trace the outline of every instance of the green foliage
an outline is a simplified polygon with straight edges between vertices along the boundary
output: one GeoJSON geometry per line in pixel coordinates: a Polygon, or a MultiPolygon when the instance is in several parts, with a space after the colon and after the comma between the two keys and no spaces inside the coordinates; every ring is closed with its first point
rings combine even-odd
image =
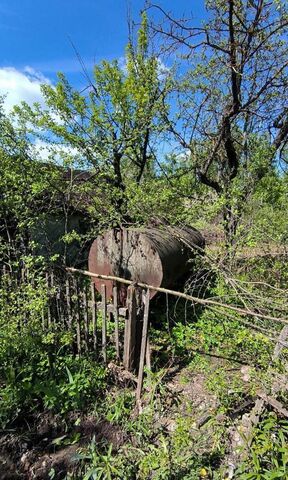
{"type": "MultiPolygon", "coordinates": [[[[154,315],[149,333],[152,349],[153,369],[145,371],[141,412],[137,412],[134,389],[110,384],[110,378],[105,368],[90,357],[75,355],[72,349],[73,333],[54,322],[43,332],[42,317],[47,308],[48,292],[43,273],[45,264],[66,263],[69,259],[68,250],[75,248],[84,256],[82,248],[92,235],[127,222],[134,225],[149,223],[153,217],[163,218],[171,224],[192,224],[205,229],[209,236],[224,230],[230,241],[229,260],[221,257],[221,242],[212,240],[206,264],[194,264],[194,270],[201,270],[204,280],[189,287],[195,295],[214,298],[222,302],[286,317],[287,263],[285,257],[238,259],[245,252],[262,253],[266,245],[273,253],[287,242],[287,176],[274,161],[276,150],[267,132],[282,107],[282,72],[254,99],[255,88],[272,75],[287,49],[278,29],[270,34],[265,21],[281,19],[279,30],[286,25],[287,13],[281,1],[272,1],[270,11],[264,1],[265,15],[259,17],[260,26],[249,39],[254,3],[233,2],[232,22],[236,30],[236,63],[247,54],[248,59],[242,69],[235,68],[227,58],[234,44],[227,36],[228,1],[207,2],[211,16],[206,23],[209,33],[199,52],[193,46],[187,58],[189,64],[176,83],[174,70],[163,66],[150,44],[147,17],[144,12],[136,37],[133,31],[123,61],[104,61],[96,65],[86,91],[78,92],[61,72],[56,86],[42,85],[45,104],[16,106],[13,119],[6,117],[0,104],[0,264],[12,269],[21,263],[25,266],[26,281],[1,278],[0,297],[0,427],[7,428],[48,411],[62,418],[92,410],[97,421],[106,425],[113,439],[121,433],[119,442],[92,440],[85,449],[82,444],[75,473],[67,473],[67,478],[77,478],[77,468],[85,480],[140,479],[176,480],[223,479],[221,463],[229,446],[228,429],[243,402],[254,397],[258,385],[270,387],[273,374],[285,371],[281,361],[271,363],[273,344],[263,330],[272,328],[275,336],[279,329],[267,319],[242,315],[223,307],[208,307],[176,303],[168,325],[163,306],[154,315]],[[202,375],[205,392],[216,399],[212,417],[201,428],[197,428],[195,404],[181,393],[177,381],[185,391],[195,374],[202,375]],[[51,250],[45,257],[37,254],[51,225],[57,227],[51,250]],[[234,72],[238,78],[240,105],[232,112],[237,101],[231,99],[230,80],[234,72]],[[35,140],[45,141],[50,154],[46,164],[39,161],[35,140]],[[75,210],[89,222],[88,232],[71,221],[75,210]],[[176,380],[166,367],[174,363],[185,368],[176,380]],[[249,366],[249,382],[241,374],[241,365],[249,366]],[[175,139],[180,143],[182,152],[174,152],[175,139]],[[231,163],[231,141],[237,163],[231,163]],[[250,96],[251,108],[241,109],[250,96]],[[216,55],[211,53],[212,45],[218,45],[216,55]],[[216,418],[219,413],[225,418],[222,422],[216,418]],[[252,282],[266,284],[258,288],[252,282]],[[207,278],[204,268],[212,272],[207,278]]],[[[287,477],[287,423],[268,412],[255,431],[249,458],[238,470],[239,479],[271,479],[287,477]]],[[[81,434],[67,431],[51,441],[53,448],[77,444],[81,434]]],[[[108,344],[108,361],[115,359],[115,350],[108,344]]],[[[52,467],[48,476],[57,478],[56,468],[52,467]]],[[[108,335],[113,333],[114,325],[108,321],[108,335]]],[[[102,321],[100,312],[97,321],[98,330],[102,321]]],[[[285,124],[286,109],[280,120],[285,124]]],[[[288,357],[285,348],[281,356],[288,357]]]]}
{"type": "MultiPolygon", "coordinates": [[[[220,440],[213,437],[214,445],[211,453],[202,455],[201,450],[207,441],[206,434],[199,439],[195,437],[193,416],[183,416],[175,409],[175,419],[169,421],[176,425],[170,433],[158,422],[161,417],[162,409],[158,403],[154,402],[148,406],[146,406],[141,414],[122,423],[122,428],[129,432],[132,441],[117,449],[110,444],[104,443],[96,443],[94,439],[89,445],[77,458],[84,463],[82,470],[86,474],[85,478],[90,479],[96,478],[102,479],[106,478],[131,480],[135,478],[143,479],[152,478],[160,480],[195,480],[200,478],[208,478],[213,471],[213,466],[221,456],[219,448],[223,435],[220,440]]],[[[217,480],[221,478],[215,471],[213,478],[217,480]]],[[[165,397],[161,398],[165,402],[165,397]]]]}
{"type": "Polygon", "coordinates": [[[0,420],[2,427],[27,414],[31,414],[35,411],[44,409],[64,414],[72,410],[84,409],[106,385],[106,373],[104,368],[91,359],[79,358],[71,353],[72,335],[63,329],[52,327],[44,332],[42,328],[42,312],[46,305],[47,299],[47,287],[38,275],[38,281],[33,284],[23,283],[20,290],[11,291],[2,286],[0,290],[0,380],[1,385],[0,402],[0,420]],[[19,313],[15,316],[15,304],[19,313]]]}
{"type": "Polygon", "coordinates": [[[252,445],[249,453],[249,457],[247,461],[241,465],[237,473],[239,480],[264,480],[283,479],[288,477],[288,453],[287,449],[288,439],[288,422],[285,420],[279,420],[274,413],[266,414],[254,432],[252,445]]]}
{"type": "Polygon", "coordinates": [[[105,388],[105,369],[91,360],[76,357],[65,351],[66,338],[56,337],[48,334],[46,338],[42,335],[27,329],[17,335],[13,334],[13,346],[10,338],[9,347],[1,348],[1,356],[4,361],[1,366],[0,375],[2,386],[0,397],[0,411],[2,427],[25,414],[31,414],[38,409],[50,410],[64,414],[70,411],[83,410],[96,396],[100,392],[105,388]],[[64,339],[64,345],[58,349],[64,339]]]}
{"type": "Polygon", "coordinates": [[[56,152],[63,145],[75,151],[76,164],[88,167],[97,177],[94,182],[98,195],[93,194],[95,203],[91,202],[91,209],[106,226],[121,222],[122,216],[129,217],[125,189],[130,183],[139,185],[144,177],[150,177],[154,175],[155,150],[166,127],[163,117],[168,108],[166,100],[169,90],[170,81],[168,72],[161,72],[158,59],[151,51],[148,40],[147,19],[144,13],[137,40],[129,42],[126,52],[124,66],[117,60],[109,62],[105,60],[94,67],[93,78],[87,78],[89,89],[81,93],[74,89],[63,74],[59,73],[57,86],[43,85],[42,90],[46,105],[43,109],[38,103],[32,109],[27,103],[15,109],[18,120],[24,131],[35,139],[39,137],[46,140],[56,152]]]}
{"type": "Polygon", "coordinates": [[[121,392],[118,392],[110,397],[106,397],[105,403],[106,407],[106,419],[113,424],[119,425],[123,425],[127,420],[131,414],[134,408],[135,399],[134,398],[129,390],[125,390],[121,392]]]}

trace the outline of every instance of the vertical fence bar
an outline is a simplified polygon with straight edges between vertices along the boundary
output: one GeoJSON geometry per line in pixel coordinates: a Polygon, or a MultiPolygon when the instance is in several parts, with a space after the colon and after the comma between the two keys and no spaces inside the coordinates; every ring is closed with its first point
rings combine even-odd
{"type": "Polygon", "coordinates": [[[62,314],[61,295],[61,285],[59,282],[57,286],[56,284],[55,299],[56,309],[55,309],[57,313],[57,318],[60,324],[62,324],[63,316],[62,318],[62,314]]]}
{"type": "Polygon", "coordinates": [[[147,337],[146,354],[146,365],[147,369],[151,370],[151,348],[150,344],[149,335],[147,337]]]}
{"type": "MultiPolygon", "coordinates": [[[[54,325],[56,324],[56,318],[57,306],[54,295],[54,291],[53,294],[53,296],[50,295],[50,301],[51,319],[54,325]]],[[[53,291],[55,284],[54,279],[54,275],[53,270],[50,275],[50,286],[52,290],[53,291]]]]}
{"type": "Polygon", "coordinates": [[[3,271],[2,276],[3,284],[5,284],[6,280],[6,265],[4,264],[2,268],[2,273],[3,271]]]}
{"type": "Polygon", "coordinates": [[[65,282],[66,296],[66,304],[67,314],[68,324],[68,328],[71,332],[72,328],[72,314],[71,295],[69,278],[68,275],[65,282]]]}
{"type": "Polygon", "coordinates": [[[91,299],[92,319],[92,326],[93,334],[92,332],[93,338],[93,349],[96,353],[97,351],[97,304],[95,298],[95,286],[93,280],[91,283],[91,299]]]}
{"type": "Polygon", "coordinates": [[[79,289],[77,280],[75,277],[74,281],[74,285],[76,298],[75,318],[76,316],[76,331],[77,351],[80,356],[81,354],[81,332],[80,313],[80,308],[79,293],[79,289]]]}
{"type": "Polygon", "coordinates": [[[107,363],[107,302],[106,285],[102,284],[104,285],[101,285],[102,307],[102,353],[104,362],[107,363]]]}
{"type": "MultiPolygon", "coordinates": [[[[24,264],[21,269],[21,306],[23,311],[22,312],[22,317],[23,325],[27,325],[28,321],[27,302],[27,291],[25,287],[27,285],[25,268],[25,264],[24,264]]],[[[12,277],[8,276],[9,280],[8,286],[12,287],[10,282],[11,278],[12,277]]],[[[9,270],[9,274],[11,275],[11,270],[9,270]]]]}
{"type": "Polygon", "coordinates": [[[42,326],[42,330],[45,331],[45,312],[44,308],[42,308],[41,315],[42,326]]]}
{"type": "Polygon", "coordinates": [[[113,301],[114,311],[115,331],[115,338],[116,356],[118,362],[120,360],[120,356],[119,337],[119,324],[118,305],[118,291],[117,286],[114,286],[113,289],[113,301]]]}
{"type": "Polygon", "coordinates": [[[51,310],[50,293],[49,277],[49,273],[47,271],[45,274],[46,281],[47,295],[47,314],[48,328],[50,328],[51,324],[51,310]]]}
{"type": "Polygon", "coordinates": [[[86,285],[85,283],[82,296],[83,298],[83,307],[84,313],[83,311],[84,319],[84,329],[85,347],[86,351],[88,352],[89,342],[89,322],[88,313],[88,309],[87,290],[86,285]]]}
{"type": "Polygon", "coordinates": [[[134,363],[135,340],[137,312],[135,285],[130,285],[127,290],[128,317],[125,323],[124,344],[124,356],[123,360],[124,368],[129,371],[133,369],[134,363]]]}
{"type": "Polygon", "coordinates": [[[148,288],[145,298],[144,311],[143,320],[142,335],[141,346],[139,366],[138,379],[136,395],[136,400],[140,400],[142,391],[143,381],[144,368],[146,352],[148,332],[149,318],[150,293],[148,288]]]}

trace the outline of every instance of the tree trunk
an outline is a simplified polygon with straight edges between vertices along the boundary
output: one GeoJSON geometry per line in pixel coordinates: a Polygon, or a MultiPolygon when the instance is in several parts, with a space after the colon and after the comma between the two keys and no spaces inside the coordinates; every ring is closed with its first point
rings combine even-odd
{"type": "Polygon", "coordinates": [[[234,213],[233,208],[229,199],[225,203],[223,209],[223,221],[224,227],[225,243],[225,247],[227,254],[230,259],[233,255],[233,248],[237,231],[239,220],[238,216],[234,213]]]}

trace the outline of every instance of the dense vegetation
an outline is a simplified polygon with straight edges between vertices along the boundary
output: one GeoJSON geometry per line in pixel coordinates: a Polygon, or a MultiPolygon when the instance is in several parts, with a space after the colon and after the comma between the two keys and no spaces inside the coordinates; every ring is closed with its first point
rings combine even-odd
{"type": "MultiPolygon", "coordinates": [[[[45,106],[21,104],[8,117],[0,104],[0,272],[0,478],[133,479],[288,479],[287,360],[287,313],[287,280],[288,196],[287,173],[288,110],[287,5],[279,0],[207,1],[207,21],[199,26],[187,18],[178,19],[153,4],[142,14],[142,23],[136,32],[132,27],[124,64],[116,60],[95,65],[91,78],[86,69],[87,89],[79,93],[60,72],[57,85],[42,85],[45,106]],[[190,225],[201,229],[206,239],[205,254],[196,258],[194,273],[180,289],[198,298],[215,300],[218,304],[206,306],[160,297],[151,306],[151,332],[152,366],[146,370],[141,408],[135,402],[135,381],[115,365],[115,352],[108,348],[108,367],[95,353],[75,352],[75,334],[54,319],[43,329],[43,314],[48,310],[51,293],[57,295],[57,288],[47,284],[46,271],[62,271],[66,265],[85,266],[90,240],[108,227],[157,224],[190,225]],[[277,405],[266,402],[241,452],[236,452],[236,433],[259,398],[259,392],[277,400],[277,405]],[[40,160],[39,143],[50,153],[45,161],[40,160]],[[162,55],[155,55],[156,44],[162,55]]],[[[101,313],[96,321],[101,329],[101,313]]]]}

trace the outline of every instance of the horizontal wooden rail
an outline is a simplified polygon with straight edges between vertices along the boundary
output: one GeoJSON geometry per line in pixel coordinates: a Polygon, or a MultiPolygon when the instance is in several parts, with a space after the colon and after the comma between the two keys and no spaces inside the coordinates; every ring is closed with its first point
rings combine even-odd
{"type": "Polygon", "coordinates": [[[75,273],[79,273],[88,276],[92,278],[98,278],[104,280],[113,281],[129,285],[134,285],[139,287],[164,293],[186,299],[199,304],[227,309],[229,309],[241,315],[246,316],[251,316],[272,321],[284,324],[288,324],[288,320],[284,319],[280,317],[275,317],[259,313],[239,307],[207,299],[203,299],[186,294],[185,293],[172,290],[161,287],[157,287],[140,282],[133,281],[122,278],[117,276],[105,275],[94,273],[84,270],[78,269],[71,267],[67,267],[66,270],[75,273]]]}

